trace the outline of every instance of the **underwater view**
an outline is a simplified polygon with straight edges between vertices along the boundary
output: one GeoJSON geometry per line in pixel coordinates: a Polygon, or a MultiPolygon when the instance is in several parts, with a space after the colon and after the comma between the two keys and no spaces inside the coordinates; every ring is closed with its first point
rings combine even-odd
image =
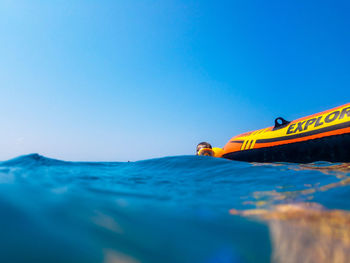
{"type": "Polygon", "coordinates": [[[268,164],[237,162],[224,159],[201,156],[179,156],[133,162],[67,162],[32,154],[0,162],[0,262],[120,262],[124,263],[147,262],[198,262],[202,263],[227,262],[346,262],[350,255],[350,164],[321,162],[310,164],[294,164],[286,163],[268,164]]]}

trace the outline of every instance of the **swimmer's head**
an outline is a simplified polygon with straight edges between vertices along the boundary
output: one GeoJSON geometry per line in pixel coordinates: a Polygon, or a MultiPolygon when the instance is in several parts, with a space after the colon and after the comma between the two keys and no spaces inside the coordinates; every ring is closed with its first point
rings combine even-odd
{"type": "Polygon", "coordinates": [[[205,142],[202,142],[198,144],[197,147],[196,152],[196,154],[197,156],[200,150],[205,148],[212,149],[212,147],[209,143],[205,142]]]}

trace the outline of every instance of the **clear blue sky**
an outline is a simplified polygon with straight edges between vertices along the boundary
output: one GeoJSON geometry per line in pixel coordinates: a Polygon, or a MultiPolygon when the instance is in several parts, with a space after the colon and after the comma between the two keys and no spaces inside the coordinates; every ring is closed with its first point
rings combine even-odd
{"type": "Polygon", "coordinates": [[[46,156],[68,160],[125,161],[173,155],[193,154],[197,142],[206,140],[217,146],[223,146],[233,135],[250,130],[271,126],[274,118],[280,115],[290,120],[350,102],[349,96],[350,78],[350,1],[297,0],[253,1],[157,0],[109,0],[30,0],[1,0],[0,5],[0,95],[1,102],[0,160],[35,152],[46,156]]]}

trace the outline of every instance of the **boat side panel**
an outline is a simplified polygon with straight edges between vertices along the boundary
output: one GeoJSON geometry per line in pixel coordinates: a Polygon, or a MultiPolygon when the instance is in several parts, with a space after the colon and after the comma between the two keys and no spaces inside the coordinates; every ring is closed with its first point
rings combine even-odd
{"type": "Polygon", "coordinates": [[[271,147],[261,148],[229,153],[223,155],[224,158],[241,161],[256,162],[283,162],[308,163],[318,161],[341,162],[350,162],[350,134],[344,134],[340,135],[336,135],[305,141],[271,147]]]}
{"type": "Polygon", "coordinates": [[[224,147],[224,155],[232,152],[259,148],[270,147],[286,144],[299,142],[328,136],[344,134],[350,132],[350,103],[342,106],[292,121],[289,125],[281,129],[275,130],[271,127],[233,137],[224,147]],[[247,145],[247,141],[251,141],[250,146],[252,147],[241,147],[247,145]]]}

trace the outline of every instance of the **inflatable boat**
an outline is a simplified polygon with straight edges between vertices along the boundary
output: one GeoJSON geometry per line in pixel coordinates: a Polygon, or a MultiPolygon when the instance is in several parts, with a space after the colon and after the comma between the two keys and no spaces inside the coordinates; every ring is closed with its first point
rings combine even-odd
{"type": "Polygon", "coordinates": [[[287,162],[306,163],[318,161],[341,162],[350,162],[350,103],[345,105],[289,122],[280,117],[276,118],[274,126],[242,134],[234,137],[224,146],[222,157],[233,160],[256,162],[287,162]]]}

